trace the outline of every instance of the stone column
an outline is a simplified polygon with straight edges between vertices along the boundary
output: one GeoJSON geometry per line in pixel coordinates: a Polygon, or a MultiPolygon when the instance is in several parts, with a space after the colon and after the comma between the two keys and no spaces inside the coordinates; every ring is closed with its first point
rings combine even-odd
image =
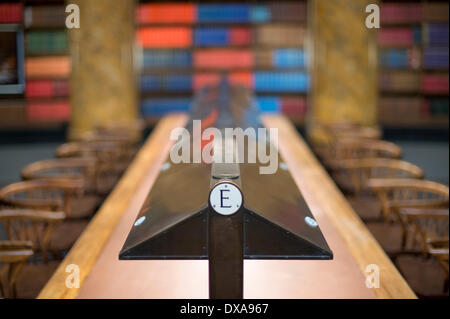
{"type": "Polygon", "coordinates": [[[137,100],[136,75],[133,63],[134,31],[134,16],[135,0],[129,0],[113,1],[109,0],[71,0],[70,3],[78,5],[80,10],[80,29],[69,29],[70,56],[72,61],[71,84],[71,96],[72,114],[70,123],[69,138],[76,139],[97,125],[115,122],[124,122],[133,121],[138,117],[137,100]]]}
{"type": "Polygon", "coordinates": [[[310,52],[311,84],[310,105],[307,122],[308,128],[308,135],[314,140],[319,141],[325,138],[324,131],[320,129],[320,124],[351,123],[371,126],[377,124],[377,62],[376,29],[368,29],[365,24],[366,17],[370,14],[365,12],[366,5],[377,1],[365,0],[312,0],[309,7],[310,33],[310,52]]]}

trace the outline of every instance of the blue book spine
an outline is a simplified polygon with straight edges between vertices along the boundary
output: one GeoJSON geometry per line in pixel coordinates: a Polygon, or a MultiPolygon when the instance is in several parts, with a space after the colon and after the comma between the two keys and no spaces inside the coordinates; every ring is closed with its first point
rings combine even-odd
{"type": "Polygon", "coordinates": [[[172,112],[184,112],[189,111],[190,107],[191,100],[188,98],[160,98],[156,99],[145,99],[141,101],[141,112],[143,116],[160,116],[172,112]]]}
{"type": "Polygon", "coordinates": [[[254,86],[256,92],[292,92],[303,93],[308,91],[309,87],[309,78],[307,73],[301,72],[272,72],[261,71],[255,72],[254,79],[254,86]]]}
{"type": "Polygon", "coordinates": [[[423,63],[424,67],[428,69],[449,69],[449,50],[448,46],[446,47],[424,47],[423,63]]]}
{"type": "Polygon", "coordinates": [[[397,68],[408,68],[409,62],[408,53],[406,49],[391,49],[389,50],[385,50],[381,51],[380,56],[380,65],[384,67],[397,68]]]}
{"type": "Polygon", "coordinates": [[[261,23],[270,22],[271,20],[271,12],[269,8],[265,5],[252,5],[250,8],[250,21],[253,23],[261,23]]]}
{"type": "Polygon", "coordinates": [[[449,43],[449,24],[442,24],[438,23],[440,24],[428,24],[427,28],[426,29],[427,34],[426,35],[427,43],[430,45],[448,45],[449,43]]]}
{"type": "Polygon", "coordinates": [[[197,7],[197,22],[211,22],[234,23],[245,23],[250,22],[249,15],[250,10],[248,4],[199,4],[197,7]]]}
{"type": "Polygon", "coordinates": [[[190,75],[172,75],[166,77],[166,81],[165,85],[168,91],[175,92],[184,92],[192,90],[192,76],[190,75]]]}
{"type": "Polygon", "coordinates": [[[272,62],[273,66],[281,68],[299,67],[303,67],[306,65],[305,60],[305,54],[303,50],[299,49],[275,49],[272,55],[272,62]]]}
{"type": "Polygon", "coordinates": [[[421,44],[422,38],[422,31],[420,27],[414,27],[412,31],[413,33],[413,40],[414,44],[418,44],[417,45],[421,44]]]}
{"type": "Polygon", "coordinates": [[[162,88],[162,84],[160,80],[159,80],[157,76],[149,75],[143,75],[145,76],[141,76],[140,87],[142,92],[152,92],[163,89],[162,88]]]}
{"type": "Polygon", "coordinates": [[[229,44],[229,33],[228,29],[224,28],[199,28],[194,31],[194,41],[195,45],[200,46],[223,46],[229,44]]]}
{"type": "Polygon", "coordinates": [[[188,67],[192,64],[192,60],[190,51],[184,50],[145,50],[143,54],[143,67],[188,67]]]}
{"type": "Polygon", "coordinates": [[[177,92],[186,92],[192,90],[192,79],[191,75],[157,75],[159,76],[151,75],[143,75],[141,79],[140,87],[142,92],[156,92],[160,91],[177,92]]]}
{"type": "Polygon", "coordinates": [[[280,113],[281,111],[281,105],[280,98],[276,97],[259,97],[255,99],[255,102],[257,106],[261,112],[272,113],[280,113]]]}

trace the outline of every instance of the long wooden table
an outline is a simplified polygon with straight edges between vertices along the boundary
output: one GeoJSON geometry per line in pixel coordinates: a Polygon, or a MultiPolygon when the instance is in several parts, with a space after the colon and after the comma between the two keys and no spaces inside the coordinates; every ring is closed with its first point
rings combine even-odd
{"type": "MultiPolygon", "coordinates": [[[[416,297],[402,277],[343,196],[289,121],[285,117],[272,115],[263,117],[265,126],[279,128],[279,148],[282,155],[334,254],[334,261],[272,260],[244,260],[244,298],[412,298],[416,297]],[[366,272],[368,265],[378,265],[380,272],[380,288],[366,288],[366,272]]],[[[160,121],[123,177],[63,261],[51,279],[40,293],[39,298],[208,298],[208,262],[204,260],[183,261],[163,260],[131,261],[118,261],[118,255],[141,205],[151,188],[171,146],[169,136],[172,128],[184,126],[188,117],[183,114],[168,115],[160,121]],[[80,288],[69,288],[65,285],[70,272],[66,272],[67,265],[76,264],[80,270],[80,288]]]]}

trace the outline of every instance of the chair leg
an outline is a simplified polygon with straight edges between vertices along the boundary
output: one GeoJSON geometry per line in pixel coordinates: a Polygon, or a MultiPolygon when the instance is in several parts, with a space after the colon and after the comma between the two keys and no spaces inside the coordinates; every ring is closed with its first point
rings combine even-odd
{"type": "Polygon", "coordinates": [[[0,290],[1,298],[6,298],[6,292],[0,279],[0,290]]]}

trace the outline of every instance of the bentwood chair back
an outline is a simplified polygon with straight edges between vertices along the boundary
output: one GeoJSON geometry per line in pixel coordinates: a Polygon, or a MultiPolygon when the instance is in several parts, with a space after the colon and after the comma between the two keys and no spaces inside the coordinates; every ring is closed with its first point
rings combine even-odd
{"type": "Polygon", "coordinates": [[[329,163],[333,178],[336,182],[343,190],[351,193],[356,196],[362,193],[367,193],[369,189],[367,184],[369,180],[374,178],[381,179],[404,178],[421,179],[424,177],[424,173],[421,168],[411,163],[397,159],[381,158],[366,158],[362,159],[329,160],[329,163]]]}
{"type": "Polygon", "coordinates": [[[10,184],[0,189],[0,204],[10,207],[19,208],[23,208],[64,211],[68,217],[70,215],[70,205],[72,200],[76,197],[81,195],[83,191],[83,183],[81,180],[73,179],[37,179],[35,180],[23,181],[10,184]]]}
{"type": "Polygon", "coordinates": [[[382,210],[385,220],[389,221],[398,219],[399,215],[398,210],[404,208],[448,208],[449,202],[449,190],[448,186],[432,181],[416,179],[378,179],[374,178],[369,180],[367,184],[376,194],[382,205],[382,210]]]}
{"type": "Polygon", "coordinates": [[[32,243],[27,241],[16,241],[2,240],[0,243],[0,298],[17,298],[16,282],[20,274],[20,272],[23,266],[33,254],[32,243]]]}
{"type": "Polygon", "coordinates": [[[332,151],[332,157],[329,159],[336,159],[340,160],[347,159],[378,158],[387,158],[398,159],[402,157],[402,150],[400,147],[393,143],[381,140],[371,140],[349,139],[341,139],[335,142],[332,151]]]}
{"type": "MultiPolygon", "coordinates": [[[[441,255],[445,249],[448,255],[449,227],[449,209],[408,208],[398,210],[403,220],[410,226],[406,235],[410,237],[413,240],[417,240],[420,247],[420,251],[425,258],[432,252],[436,255],[441,255]]],[[[403,247],[406,244],[407,238],[405,238],[404,240],[403,247]]],[[[447,276],[448,274],[448,263],[447,265],[447,276]]]]}
{"type": "Polygon", "coordinates": [[[45,160],[32,163],[23,168],[21,174],[23,180],[36,180],[40,179],[53,180],[73,180],[82,182],[83,191],[83,195],[75,197],[71,204],[69,218],[87,218],[93,215],[93,214],[101,202],[102,198],[96,194],[96,190],[97,168],[95,159],[86,157],[87,158],[68,158],[45,160]]]}

